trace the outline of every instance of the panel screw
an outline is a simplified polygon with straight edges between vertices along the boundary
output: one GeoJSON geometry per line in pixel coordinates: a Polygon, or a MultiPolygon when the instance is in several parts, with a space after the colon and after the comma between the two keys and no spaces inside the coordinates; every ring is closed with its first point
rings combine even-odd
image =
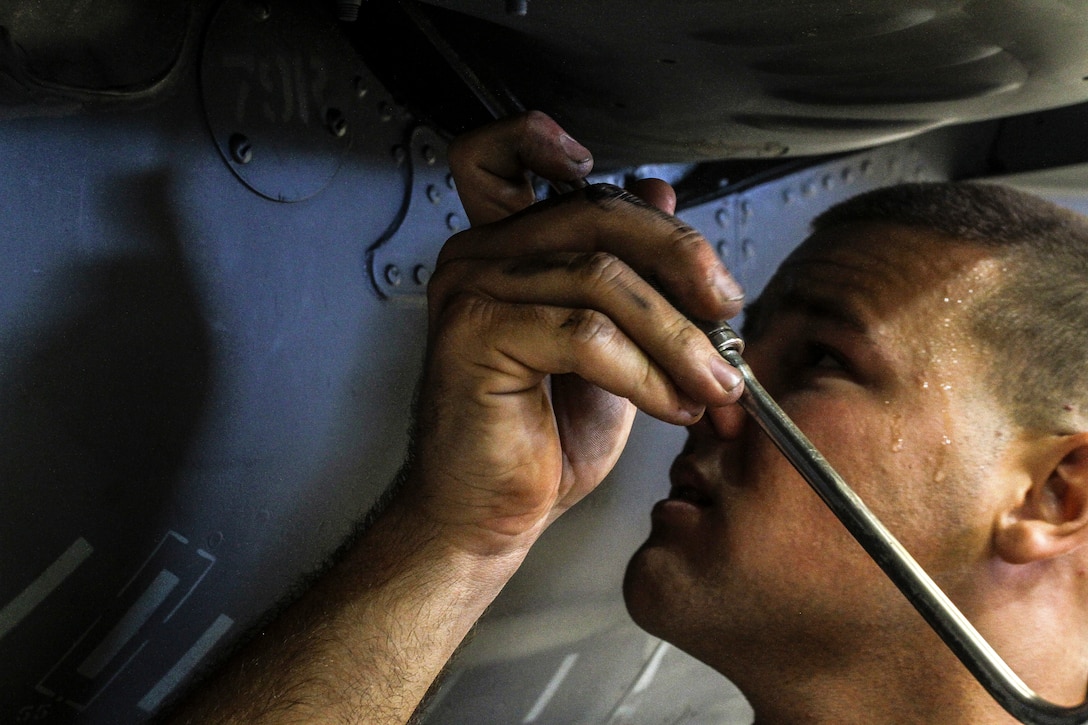
{"type": "Polygon", "coordinates": [[[446,216],[446,223],[449,230],[455,232],[461,230],[463,222],[458,214],[451,213],[446,216]]]}
{"type": "Polygon", "coordinates": [[[437,204],[441,201],[442,195],[439,189],[434,185],[428,185],[426,192],[427,197],[432,203],[437,204]]]}
{"type": "Polygon", "coordinates": [[[395,287],[401,285],[401,272],[398,266],[391,264],[384,269],[384,278],[388,284],[395,287]]]}
{"type": "Polygon", "coordinates": [[[415,281],[417,285],[424,286],[428,283],[432,272],[424,265],[417,265],[414,270],[413,275],[415,281]]]}
{"type": "Polygon", "coordinates": [[[721,208],[716,211],[714,217],[717,224],[722,227],[727,227],[729,220],[729,216],[728,212],[725,208],[721,208]]]}
{"type": "Polygon", "coordinates": [[[353,85],[357,99],[363,99],[367,94],[369,89],[366,80],[363,76],[356,76],[353,81],[353,85]]]}
{"type": "Polygon", "coordinates": [[[231,135],[228,143],[231,156],[236,163],[241,164],[248,164],[252,159],[252,146],[248,138],[239,132],[231,135]]]}
{"type": "Polygon", "coordinates": [[[266,21],[270,18],[271,12],[270,3],[266,0],[255,0],[252,4],[252,12],[254,17],[258,23],[266,21]]]}
{"type": "Polygon", "coordinates": [[[754,240],[747,238],[743,240],[741,252],[745,261],[749,261],[753,259],[756,253],[754,240]]]}
{"type": "Polygon", "coordinates": [[[333,135],[340,138],[346,135],[348,127],[347,120],[339,109],[331,108],[326,113],[326,126],[333,135]]]}

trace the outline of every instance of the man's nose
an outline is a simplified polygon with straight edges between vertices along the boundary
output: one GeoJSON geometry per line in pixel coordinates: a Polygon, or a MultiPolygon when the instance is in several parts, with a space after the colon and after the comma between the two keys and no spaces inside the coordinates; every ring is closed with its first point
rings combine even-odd
{"type": "Polygon", "coordinates": [[[714,436],[721,440],[733,440],[738,438],[742,435],[749,416],[739,404],[734,404],[722,407],[708,408],[701,423],[705,425],[714,436]]]}

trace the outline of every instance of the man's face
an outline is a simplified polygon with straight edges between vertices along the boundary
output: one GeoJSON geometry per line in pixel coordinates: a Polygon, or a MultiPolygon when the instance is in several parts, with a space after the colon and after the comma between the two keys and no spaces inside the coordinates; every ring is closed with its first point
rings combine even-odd
{"type": "MultiPolygon", "coordinates": [[[[810,237],[784,264],[749,314],[746,358],[758,379],[858,494],[959,605],[971,614],[972,574],[987,560],[993,514],[1009,490],[997,482],[1009,478],[1013,426],[986,386],[986,351],[970,336],[965,313],[1001,274],[1001,265],[978,246],[955,243],[925,231],[872,223],[845,225],[810,237]]],[[[670,498],[654,506],[652,533],[630,564],[624,592],[637,623],[732,676],[732,669],[777,656],[801,659],[808,650],[822,657],[837,657],[874,642],[876,635],[899,636],[925,628],[916,614],[759,429],[738,407],[713,411],[690,431],[685,449],[672,466],[670,498]]]]}

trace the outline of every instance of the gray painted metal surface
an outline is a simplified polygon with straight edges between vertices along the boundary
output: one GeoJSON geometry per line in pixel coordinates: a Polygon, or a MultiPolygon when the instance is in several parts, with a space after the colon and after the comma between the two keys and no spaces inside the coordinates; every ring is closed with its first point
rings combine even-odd
{"type": "MultiPolygon", "coordinates": [[[[422,293],[440,243],[463,222],[448,176],[443,137],[404,111],[352,53],[334,73],[312,74],[310,60],[290,44],[223,48],[212,43],[198,61],[180,65],[171,89],[151,104],[76,112],[75,106],[30,105],[0,126],[0,511],[0,722],[139,723],[259,618],[342,540],[400,466],[425,333],[422,293]],[[343,137],[329,129],[329,108],[343,110],[348,126],[343,137]],[[252,142],[245,164],[230,139],[239,133],[252,142]]],[[[490,611],[430,706],[429,723],[744,723],[751,717],[743,698],[723,678],[635,628],[623,610],[619,586],[626,559],[649,531],[649,506],[667,492],[667,468],[684,431],[640,417],[629,449],[602,488],[552,527],[490,611]]],[[[821,209],[856,192],[904,179],[943,178],[948,150],[944,137],[928,137],[836,160],[681,213],[710,239],[753,297],[821,209]]],[[[269,19],[327,37],[319,22],[287,3],[271,3],[269,19]]],[[[233,3],[210,26],[230,37],[229,23],[255,22],[233,3]]],[[[324,53],[345,54],[335,40],[324,40],[324,53]]]]}

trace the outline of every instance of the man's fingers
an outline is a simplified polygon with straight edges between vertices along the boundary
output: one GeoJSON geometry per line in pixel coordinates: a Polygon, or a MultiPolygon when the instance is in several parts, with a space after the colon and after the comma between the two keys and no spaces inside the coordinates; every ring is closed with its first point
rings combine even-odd
{"type": "Polygon", "coordinates": [[[723,361],[705,334],[666,300],[663,296],[622,260],[606,252],[575,252],[525,256],[501,260],[468,260],[445,263],[431,279],[429,293],[433,318],[442,315],[452,297],[467,292],[504,302],[589,310],[601,313],[629,339],[641,348],[681,391],[693,399],[713,405],[724,405],[734,401],[742,377],[723,361]]]}
{"type": "Polygon", "coordinates": [[[469,365],[465,379],[475,379],[484,388],[471,391],[470,395],[489,408],[501,406],[506,398],[514,399],[538,385],[545,375],[573,373],[612,394],[629,400],[639,408],[664,421],[680,425],[690,425],[702,415],[704,407],[680,391],[665,372],[606,315],[597,311],[544,305],[512,304],[476,295],[461,295],[450,303],[443,316],[443,327],[433,344],[436,360],[445,360],[447,365],[469,365]],[[472,370],[486,371],[487,375],[473,375],[472,370]]]}
{"type": "Polygon", "coordinates": [[[504,218],[529,206],[534,200],[533,188],[528,177],[528,171],[553,181],[571,182],[584,178],[592,168],[592,156],[588,150],[572,138],[554,121],[543,113],[536,111],[502,120],[458,137],[449,148],[450,165],[455,177],[462,203],[473,225],[487,224],[504,218]]]}
{"type": "Polygon", "coordinates": [[[742,290],[729,274],[710,245],[697,231],[632,194],[615,186],[600,184],[536,204],[521,213],[486,227],[465,232],[450,239],[440,252],[438,266],[457,259],[490,259],[547,252],[608,252],[622,258],[645,278],[654,279],[687,315],[706,320],[728,319],[741,311],[743,299],[742,290]]]}
{"type": "Polygon", "coordinates": [[[676,205],[676,193],[672,186],[660,179],[652,178],[635,180],[627,187],[629,191],[653,206],[667,214],[671,215],[675,213],[676,205]]]}

